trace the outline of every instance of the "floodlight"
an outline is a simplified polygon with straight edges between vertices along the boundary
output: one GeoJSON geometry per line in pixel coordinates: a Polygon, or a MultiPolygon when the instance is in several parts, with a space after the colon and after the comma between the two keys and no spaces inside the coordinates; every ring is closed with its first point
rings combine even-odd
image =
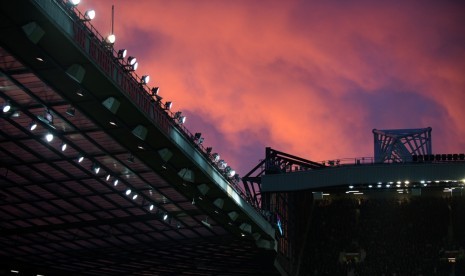
{"type": "Polygon", "coordinates": [[[81,163],[84,159],[84,157],[81,153],[78,157],[78,163],[81,163]]]}
{"type": "Polygon", "coordinates": [[[170,110],[172,108],[172,104],[174,103],[171,102],[166,102],[165,104],[165,108],[166,110],[170,110]]]}
{"type": "Polygon", "coordinates": [[[121,49],[118,51],[117,58],[119,59],[123,59],[125,58],[127,54],[127,50],[125,49],[121,49]]]}
{"type": "Polygon", "coordinates": [[[138,196],[136,193],[132,198],[134,200],[136,200],[138,196]]]}
{"type": "Polygon", "coordinates": [[[165,222],[168,218],[168,214],[166,213],[164,213],[163,218],[163,219],[165,222]]]}
{"type": "Polygon", "coordinates": [[[84,19],[85,21],[89,21],[95,18],[96,12],[95,14],[95,10],[89,10],[85,12],[84,19]]]}
{"type": "Polygon", "coordinates": [[[125,193],[126,195],[130,195],[132,191],[130,190],[132,189],[127,189],[125,193]]]}
{"type": "Polygon", "coordinates": [[[135,62],[132,66],[132,71],[133,71],[137,70],[138,66],[138,62],[135,62]]]}
{"type": "Polygon", "coordinates": [[[116,40],[116,36],[113,34],[111,34],[107,36],[105,41],[109,44],[114,44],[116,40]]]}
{"type": "Polygon", "coordinates": [[[48,141],[46,142],[50,142],[54,139],[54,135],[52,133],[48,132],[45,136],[45,139],[48,141]]]}
{"type": "Polygon", "coordinates": [[[141,78],[141,84],[147,84],[149,82],[150,78],[150,76],[148,75],[143,75],[141,78]]]}
{"type": "Polygon", "coordinates": [[[118,179],[115,179],[113,183],[114,186],[117,186],[119,181],[118,179]]]}
{"type": "Polygon", "coordinates": [[[111,176],[109,173],[106,177],[106,181],[110,181],[109,180],[111,176]]]}
{"type": "Polygon", "coordinates": [[[235,176],[236,174],[235,170],[233,169],[231,169],[228,174],[229,177],[231,178],[235,176]]]}
{"type": "Polygon", "coordinates": [[[100,166],[96,163],[94,163],[92,167],[92,171],[93,170],[95,174],[98,174],[100,170],[100,166]]]}
{"type": "Polygon", "coordinates": [[[150,212],[151,211],[154,209],[154,205],[152,203],[149,208],[150,212]]]}
{"type": "Polygon", "coordinates": [[[153,96],[157,96],[159,93],[159,87],[153,87],[151,90],[151,95],[153,96]]]}
{"type": "Polygon", "coordinates": [[[9,101],[6,101],[3,107],[3,112],[6,113],[10,111],[11,109],[11,105],[9,101]]]}
{"type": "Polygon", "coordinates": [[[61,147],[61,151],[65,151],[67,147],[67,144],[66,143],[62,143],[61,147]]]}
{"type": "Polygon", "coordinates": [[[209,154],[211,154],[212,148],[213,147],[207,147],[206,149],[206,153],[209,154]]]}
{"type": "Polygon", "coordinates": [[[37,127],[37,122],[33,121],[29,124],[29,128],[31,132],[32,131],[36,129],[37,127]]]}
{"type": "Polygon", "coordinates": [[[184,116],[180,116],[178,119],[178,123],[180,124],[184,124],[186,120],[186,117],[184,116]]]}
{"type": "Polygon", "coordinates": [[[136,58],[132,56],[129,56],[127,60],[127,63],[130,65],[134,65],[136,62],[136,58]]]}
{"type": "Polygon", "coordinates": [[[75,6],[79,4],[80,2],[80,0],[71,0],[67,1],[72,5],[75,6]]]}

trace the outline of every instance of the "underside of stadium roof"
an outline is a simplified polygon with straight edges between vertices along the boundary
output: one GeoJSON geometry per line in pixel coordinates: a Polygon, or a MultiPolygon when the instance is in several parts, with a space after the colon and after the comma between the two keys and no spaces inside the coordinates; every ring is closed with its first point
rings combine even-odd
{"type": "MultiPolygon", "coordinates": [[[[167,126],[158,126],[127,96],[104,73],[70,38],[41,8],[55,9],[57,14],[68,16],[65,21],[80,26],[88,26],[74,18],[80,16],[63,1],[22,1],[1,1],[0,10],[0,105],[12,107],[7,111],[0,111],[0,273],[28,275],[279,275],[274,263],[276,252],[273,248],[274,237],[259,224],[247,207],[260,216],[253,207],[245,206],[239,192],[231,188],[226,192],[217,186],[214,178],[192,160],[186,150],[174,145],[172,138],[163,131],[167,126]],[[106,108],[101,103],[109,98],[118,100],[119,106],[106,108]],[[188,173],[189,177],[180,176],[180,172],[188,173]],[[86,77],[78,76],[83,69],[86,77]]],[[[168,128],[185,138],[186,132],[172,120],[168,112],[156,107],[166,113],[168,128]]],[[[209,164],[208,156],[193,144],[192,149],[202,162],[209,164]]],[[[211,168],[219,182],[229,182],[227,178],[216,172],[212,163],[211,168]]]]}

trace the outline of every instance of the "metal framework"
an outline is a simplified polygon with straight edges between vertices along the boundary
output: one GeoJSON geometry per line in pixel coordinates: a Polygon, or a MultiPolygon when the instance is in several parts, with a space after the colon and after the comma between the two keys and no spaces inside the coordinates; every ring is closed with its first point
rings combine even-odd
{"type": "Polygon", "coordinates": [[[374,139],[374,150],[375,162],[380,163],[387,163],[410,162],[412,161],[412,156],[417,155],[432,155],[431,131],[431,127],[428,128],[414,129],[381,130],[373,129],[374,139]]]}
{"type": "Polygon", "coordinates": [[[301,224],[304,222],[297,222],[296,218],[303,210],[296,210],[296,203],[298,200],[295,193],[280,192],[274,193],[261,193],[261,176],[265,175],[322,169],[327,167],[326,165],[312,161],[286,153],[267,147],[264,159],[247,174],[242,179],[247,194],[251,196],[249,202],[253,202],[254,206],[261,211],[264,216],[275,226],[278,239],[278,250],[279,256],[278,260],[283,268],[290,272],[295,254],[295,250],[299,248],[297,242],[299,234],[296,231],[300,228],[295,226],[295,222],[301,224]]]}
{"type": "Polygon", "coordinates": [[[260,161],[253,169],[242,178],[242,180],[247,196],[250,197],[249,201],[258,209],[263,209],[262,202],[262,198],[260,186],[261,180],[261,176],[265,174],[276,174],[297,171],[301,171],[325,168],[325,165],[286,153],[267,147],[264,160],[260,161]]]}

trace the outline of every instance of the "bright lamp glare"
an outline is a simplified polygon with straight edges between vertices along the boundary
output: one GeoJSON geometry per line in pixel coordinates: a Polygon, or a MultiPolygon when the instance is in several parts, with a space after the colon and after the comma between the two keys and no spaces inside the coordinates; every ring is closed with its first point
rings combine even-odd
{"type": "Polygon", "coordinates": [[[35,130],[37,127],[37,123],[33,121],[33,123],[32,121],[29,127],[31,131],[35,130]]]}
{"type": "Polygon", "coordinates": [[[92,20],[94,19],[96,14],[95,11],[96,10],[88,10],[87,12],[86,10],[85,17],[88,20],[92,20]]]}
{"type": "Polygon", "coordinates": [[[53,134],[49,133],[47,133],[45,137],[47,141],[47,142],[51,142],[53,139],[54,138],[53,134]]]}
{"type": "Polygon", "coordinates": [[[79,4],[80,2],[80,0],[70,0],[69,2],[73,5],[75,6],[79,4]]]}
{"type": "Polygon", "coordinates": [[[64,142],[61,147],[61,150],[64,151],[66,150],[67,146],[66,142],[65,144],[64,142]]]}
{"type": "Polygon", "coordinates": [[[118,51],[118,57],[119,59],[123,59],[125,58],[127,54],[127,50],[126,49],[122,49],[118,51]]]}
{"type": "Polygon", "coordinates": [[[141,77],[141,80],[142,84],[147,84],[149,82],[150,78],[150,77],[149,75],[145,75],[141,77]]]}
{"type": "Polygon", "coordinates": [[[132,189],[127,189],[126,191],[126,195],[130,195],[132,191],[130,190],[132,189]]]}
{"type": "Polygon", "coordinates": [[[135,57],[129,56],[131,57],[128,57],[127,61],[129,65],[134,65],[136,62],[137,61],[135,57]]]}
{"type": "Polygon", "coordinates": [[[116,40],[116,36],[113,34],[109,34],[111,35],[108,35],[106,39],[107,43],[112,44],[114,44],[116,40]]]}
{"type": "Polygon", "coordinates": [[[6,113],[10,111],[11,110],[11,106],[9,102],[6,102],[4,106],[3,107],[3,112],[6,113]]]}
{"type": "Polygon", "coordinates": [[[168,215],[166,212],[163,217],[163,220],[167,220],[168,216],[168,215]]]}
{"type": "Polygon", "coordinates": [[[150,209],[151,212],[154,208],[154,205],[152,205],[154,204],[150,205],[149,209],[150,209]]]}

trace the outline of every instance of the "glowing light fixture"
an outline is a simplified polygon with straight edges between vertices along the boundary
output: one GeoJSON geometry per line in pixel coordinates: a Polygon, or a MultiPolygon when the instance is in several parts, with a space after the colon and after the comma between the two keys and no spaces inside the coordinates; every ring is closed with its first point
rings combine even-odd
{"type": "Polygon", "coordinates": [[[118,179],[115,179],[113,183],[114,186],[117,186],[119,181],[118,179]]]}
{"type": "Polygon", "coordinates": [[[85,21],[89,21],[94,19],[96,15],[95,10],[89,10],[85,12],[84,19],[85,21]]]}
{"type": "Polygon", "coordinates": [[[133,64],[132,67],[132,71],[133,71],[137,70],[138,66],[138,62],[137,62],[133,64]]]}
{"type": "Polygon", "coordinates": [[[151,95],[153,96],[157,96],[159,93],[159,87],[153,87],[151,90],[151,95]]]}
{"type": "Polygon", "coordinates": [[[152,203],[149,208],[150,211],[153,211],[154,207],[154,206],[152,203]]]}
{"type": "Polygon", "coordinates": [[[116,36],[113,34],[111,34],[106,37],[106,42],[109,44],[114,44],[116,40],[116,36]]]}
{"type": "Polygon", "coordinates": [[[111,176],[109,173],[106,177],[106,181],[110,181],[109,180],[111,176]]]}
{"type": "Polygon", "coordinates": [[[166,213],[164,213],[163,218],[163,219],[165,222],[168,218],[168,214],[166,213]]]}
{"type": "Polygon", "coordinates": [[[170,110],[172,108],[172,104],[174,103],[171,102],[166,102],[165,104],[165,108],[166,110],[170,110]]]}
{"type": "Polygon", "coordinates": [[[45,136],[46,141],[49,142],[50,142],[54,139],[54,135],[52,133],[48,132],[45,136]]]}
{"type": "Polygon", "coordinates": [[[134,200],[136,200],[138,196],[137,194],[133,194],[135,195],[131,198],[134,200]]]}
{"type": "Polygon", "coordinates": [[[84,156],[83,155],[79,155],[78,159],[78,163],[80,163],[84,160],[84,156]]]}
{"type": "Polygon", "coordinates": [[[127,50],[125,49],[120,49],[117,54],[118,59],[123,59],[125,58],[127,54],[127,50]]]}
{"type": "Polygon", "coordinates": [[[132,189],[127,189],[125,193],[126,195],[130,195],[132,191],[130,190],[132,189]]]}
{"type": "Polygon", "coordinates": [[[80,0],[69,0],[69,3],[74,6],[78,5],[80,2],[80,0]]]}
{"type": "Polygon", "coordinates": [[[63,142],[61,146],[61,151],[65,151],[67,147],[67,144],[63,142]]]}
{"type": "Polygon", "coordinates": [[[92,171],[93,170],[95,174],[98,174],[100,170],[100,166],[96,163],[94,163],[92,167],[92,171]]]}
{"type": "Polygon", "coordinates": [[[3,109],[2,109],[4,113],[6,113],[10,111],[11,109],[11,105],[9,101],[6,101],[4,105],[3,104],[3,109]]]}
{"type": "Polygon", "coordinates": [[[29,128],[31,132],[32,131],[36,129],[37,127],[37,122],[33,121],[29,124],[29,128]]]}
{"type": "Polygon", "coordinates": [[[135,57],[131,56],[129,56],[127,60],[127,62],[129,65],[133,65],[136,64],[137,61],[135,57]]]}
{"type": "Polygon", "coordinates": [[[150,76],[148,75],[143,75],[141,78],[141,84],[147,84],[149,82],[150,78],[150,76]]]}

